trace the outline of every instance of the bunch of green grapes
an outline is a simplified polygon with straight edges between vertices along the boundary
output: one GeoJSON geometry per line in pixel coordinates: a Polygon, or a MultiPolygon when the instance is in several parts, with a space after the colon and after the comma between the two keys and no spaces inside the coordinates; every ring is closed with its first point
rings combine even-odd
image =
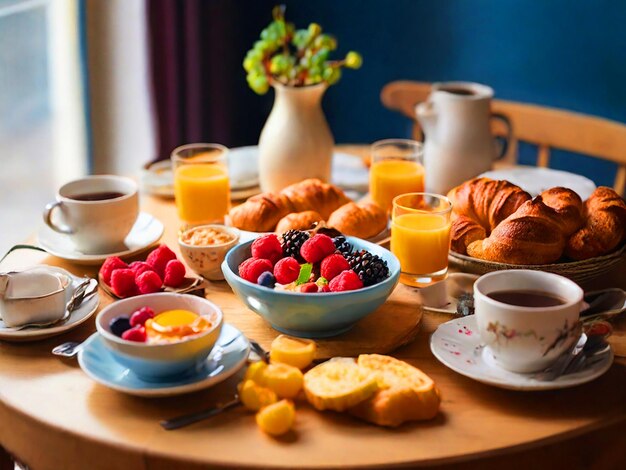
{"type": "Polygon", "coordinates": [[[361,55],[353,51],[348,52],[343,60],[329,60],[329,54],[337,48],[336,38],[322,32],[321,26],[312,22],[307,29],[296,30],[294,25],[284,20],[285,6],[276,6],[273,10],[273,20],[261,33],[259,38],[244,59],[243,66],[247,73],[247,81],[251,89],[258,94],[265,94],[273,82],[289,86],[305,86],[325,82],[331,86],[341,78],[341,67],[356,69],[360,68],[362,61],[361,55]]]}

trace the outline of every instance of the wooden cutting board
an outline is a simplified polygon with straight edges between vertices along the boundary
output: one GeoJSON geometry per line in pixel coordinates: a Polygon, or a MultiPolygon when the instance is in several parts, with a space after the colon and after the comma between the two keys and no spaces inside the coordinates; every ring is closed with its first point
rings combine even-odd
{"type": "MultiPolygon", "coordinates": [[[[340,356],[354,357],[362,353],[374,353],[387,354],[412,341],[417,335],[423,312],[421,307],[417,302],[418,297],[413,288],[399,284],[392,293],[387,302],[373,313],[359,322],[349,331],[336,337],[315,340],[318,346],[316,360],[340,356]]],[[[217,293],[214,289],[218,283],[213,283],[208,298],[221,306],[225,315],[225,320],[238,328],[250,339],[256,341],[268,351],[274,338],[282,333],[275,330],[263,318],[247,308],[240,300],[234,297],[228,285],[222,285],[217,293]]]]}

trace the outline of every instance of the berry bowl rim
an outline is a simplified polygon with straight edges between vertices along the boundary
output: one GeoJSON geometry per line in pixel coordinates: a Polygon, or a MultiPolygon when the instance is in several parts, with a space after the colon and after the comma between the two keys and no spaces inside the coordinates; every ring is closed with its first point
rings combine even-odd
{"type": "Polygon", "coordinates": [[[220,307],[213,302],[203,297],[186,294],[182,294],[169,292],[160,292],[158,293],[147,294],[127,298],[116,301],[108,305],[100,311],[96,317],[95,323],[97,332],[107,340],[126,346],[141,348],[146,348],[161,349],[172,348],[182,344],[201,339],[221,328],[224,321],[224,317],[223,312],[220,307]],[[130,341],[117,336],[110,331],[108,325],[103,324],[103,319],[110,311],[121,307],[127,303],[132,303],[139,299],[148,301],[155,297],[160,298],[170,297],[171,298],[182,298],[200,302],[211,308],[212,312],[208,314],[199,314],[200,316],[207,317],[211,316],[210,320],[212,324],[211,327],[200,333],[183,338],[183,339],[167,343],[154,343],[130,341]]]}
{"type": "Polygon", "coordinates": [[[400,262],[396,256],[389,250],[379,245],[357,237],[346,236],[346,240],[354,245],[357,242],[359,249],[365,249],[371,252],[374,251],[386,261],[390,271],[389,276],[384,280],[376,284],[348,291],[307,293],[273,289],[268,288],[246,280],[242,277],[230,267],[229,260],[237,253],[250,247],[254,240],[250,240],[235,246],[228,251],[221,266],[225,278],[230,285],[232,281],[236,283],[241,283],[247,286],[259,289],[263,289],[262,292],[272,295],[303,298],[303,296],[307,298],[330,298],[340,296],[356,295],[379,289],[390,284],[397,284],[401,273],[400,262]]]}

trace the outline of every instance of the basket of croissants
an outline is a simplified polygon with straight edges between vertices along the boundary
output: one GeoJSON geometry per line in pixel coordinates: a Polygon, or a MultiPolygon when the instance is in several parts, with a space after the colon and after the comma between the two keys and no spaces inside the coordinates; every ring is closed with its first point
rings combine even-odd
{"type": "Polygon", "coordinates": [[[496,270],[520,268],[544,270],[565,276],[577,282],[585,282],[597,277],[608,271],[621,261],[625,251],[626,231],[626,203],[615,191],[607,187],[598,187],[584,203],[576,192],[566,188],[556,187],[544,191],[534,198],[517,186],[509,182],[480,177],[470,180],[451,190],[448,196],[453,204],[453,220],[451,228],[451,241],[450,262],[464,271],[482,274],[496,270]]]}
{"type": "Polygon", "coordinates": [[[289,230],[307,230],[322,222],[346,235],[367,239],[371,239],[384,232],[388,225],[388,217],[384,210],[372,202],[353,202],[335,185],[324,183],[318,179],[307,179],[291,185],[278,192],[267,192],[251,197],[244,203],[231,209],[227,219],[231,225],[242,230],[253,232],[272,232],[283,233],[289,230]]]}

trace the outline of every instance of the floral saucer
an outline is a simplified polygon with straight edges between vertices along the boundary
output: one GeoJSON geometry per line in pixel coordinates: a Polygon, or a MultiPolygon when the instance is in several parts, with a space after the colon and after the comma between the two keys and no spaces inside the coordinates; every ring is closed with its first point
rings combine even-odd
{"type": "Polygon", "coordinates": [[[184,374],[165,380],[157,382],[149,382],[141,379],[128,369],[116,361],[106,347],[103,340],[99,334],[95,333],[82,344],[78,356],[79,365],[88,376],[97,382],[109,388],[132,395],[144,397],[160,397],[173,396],[196,391],[210,387],[225,380],[237,372],[245,363],[248,357],[250,346],[249,342],[239,330],[230,324],[224,323],[216,345],[204,364],[199,370],[184,374]]]}
{"type": "Polygon", "coordinates": [[[496,364],[490,351],[482,344],[476,323],[475,316],[471,316],[455,319],[440,325],[431,337],[430,344],[431,351],[438,360],[451,369],[460,374],[483,383],[501,388],[526,391],[560,389],[583,384],[592,381],[606,372],[610,367],[613,361],[613,353],[611,349],[587,364],[584,369],[576,373],[563,375],[555,380],[551,381],[543,381],[536,378],[534,374],[524,374],[511,372],[501,368],[496,364]]]}

